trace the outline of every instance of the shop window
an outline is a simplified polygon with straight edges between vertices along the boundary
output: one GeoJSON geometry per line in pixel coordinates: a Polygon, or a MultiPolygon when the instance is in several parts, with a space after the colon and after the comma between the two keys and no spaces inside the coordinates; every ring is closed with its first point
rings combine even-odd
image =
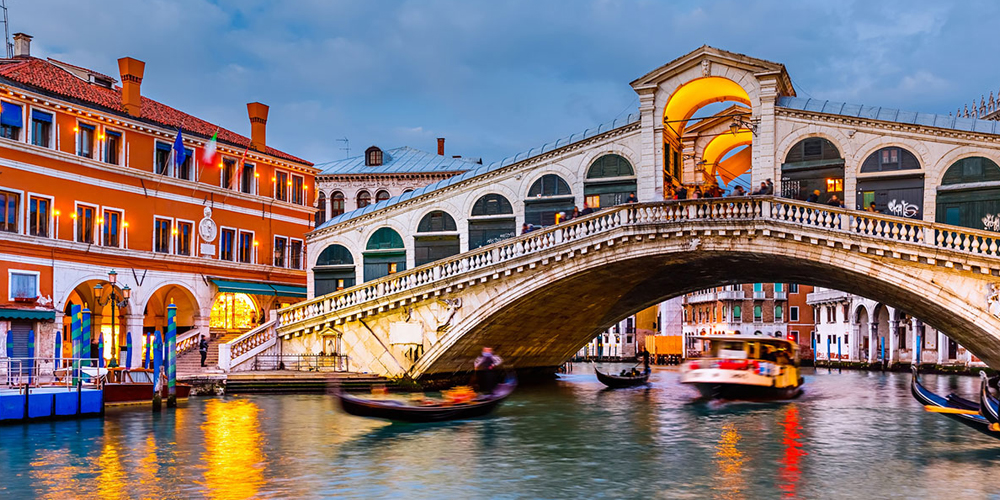
{"type": "Polygon", "coordinates": [[[40,294],[39,287],[39,274],[34,272],[12,271],[9,271],[9,300],[34,300],[38,298],[40,294]]]}
{"type": "Polygon", "coordinates": [[[178,221],[176,225],[176,243],[175,241],[176,254],[180,255],[189,256],[191,255],[191,248],[193,232],[193,224],[190,222],[184,222],[178,221]]]}
{"type": "Polygon", "coordinates": [[[94,144],[95,126],[83,123],[79,123],[77,127],[77,155],[88,158],[93,158],[94,152],[94,144]]]}
{"type": "Polygon", "coordinates": [[[214,328],[247,330],[256,326],[258,317],[256,306],[250,296],[242,293],[218,293],[210,314],[210,327],[214,328]]]}
{"type": "Polygon", "coordinates": [[[112,131],[106,131],[105,134],[104,159],[105,162],[111,164],[120,164],[120,154],[122,142],[122,135],[120,132],[112,131]]]}
{"type": "Polygon", "coordinates": [[[337,191],[332,194],[330,199],[331,211],[331,217],[335,217],[341,215],[345,212],[345,198],[343,192],[337,191]]]}
{"type": "Polygon", "coordinates": [[[32,144],[39,147],[51,148],[53,115],[49,113],[33,110],[32,113],[32,144]]]}
{"type": "Polygon", "coordinates": [[[235,230],[231,229],[222,229],[220,233],[220,259],[230,261],[234,260],[235,253],[234,250],[235,230]]]}
{"type": "Polygon", "coordinates": [[[170,246],[172,223],[172,219],[158,218],[154,218],[154,252],[163,253],[170,253],[170,246]]]}
{"type": "Polygon", "coordinates": [[[90,206],[78,205],[76,211],[76,239],[78,242],[92,244],[94,243],[95,216],[96,208],[90,206]]]}
{"type": "Polygon", "coordinates": [[[34,236],[49,237],[49,230],[50,210],[51,200],[46,198],[34,197],[29,198],[29,234],[34,236]]]}
{"type": "Polygon", "coordinates": [[[155,172],[162,175],[171,175],[172,165],[170,165],[170,160],[172,148],[171,144],[157,141],[155,147],[155,156],[154,160],[155,172]]]}
{"type": "Polygon", "coordinates": [[[242,263],[251,263],[253,255],[253,233],[245,231],[240,231],[239,235],[238,250],[238,260],[242,263]]]}
{"type": "Polygon", "coordinates": [[[286,255],[288,247],[288,239],[283,237],[275,237],[274,242],[274,267],[285,267],[286,261],[286,255]]]}
{"type": "Polygon", "coordinates": [[[363,190],[357,193],[357,206],[359,209],[367,206],[371,204],[371,194],[367,191],[363,190]]]}
{"type": "Polygon", "coordinates": [[[120,247],[122,240],[121,234],[123,217],[120,211],[105,209],[103,215],[103,231],[102,244],[105,246],[120,247]]]}

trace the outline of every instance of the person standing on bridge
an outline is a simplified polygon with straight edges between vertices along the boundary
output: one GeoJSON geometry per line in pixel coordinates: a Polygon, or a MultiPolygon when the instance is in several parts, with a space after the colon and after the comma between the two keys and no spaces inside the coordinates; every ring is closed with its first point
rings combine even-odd
{"type": "Polygon", "coordinates": [[[491,394],[498,383],[499,373],[498,367],[502,364],[502,359],[493,353],[491,347],[483,347],[481,354],[475,361],[474,366],[476,374],[476,378],[479,388],[482,393],[491,394]]]}
{"type": "Polygon", "coordinates": [[[637,203],[637,199],[635,193],[630,193],[626,199],[626,203],[637,203]]]}
{"type": "Polygon", "coordinates": [[[199,342],[199,351],[201,358],[201,367],[206,367],[206,360],[208,352],[209,344],[206,336],[202,335],[199,342]]]}

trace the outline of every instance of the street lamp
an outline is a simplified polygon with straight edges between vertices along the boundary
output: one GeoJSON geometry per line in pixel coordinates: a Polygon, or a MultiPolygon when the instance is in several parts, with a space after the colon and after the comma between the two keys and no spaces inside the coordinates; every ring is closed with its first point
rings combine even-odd
{"type": "Polygon", "coordinates": [[[121,290],[120,295],[116,288],[117,274],[113,269],[108,274],[108,280],[110,292],[105,295],[103,286],[99,283],[94,286],[95,298],[98,307],[103,308],[110,303],[112,309],[111,314],[112,338],[112,357],[120,366],[122,361],[118,359],[119,354],[127,348],[123,338],[119,346],[119,337],[115,324],[117,314],[116,309],[127,308],[131,294],[130,288],[126,286],[121,290]]]}

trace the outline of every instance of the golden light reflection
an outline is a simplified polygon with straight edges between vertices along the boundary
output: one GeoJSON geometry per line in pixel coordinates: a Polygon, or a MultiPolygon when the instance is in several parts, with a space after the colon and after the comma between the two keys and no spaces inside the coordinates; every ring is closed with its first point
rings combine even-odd
{"type": "Polygon", "coordinates": [[[803,445],[799,431],[801,428],[797,406],[790,404],[786,410],[784,418],[781,424],[783,429],[783,444],[784,450],[779,471],[779,485],[784,498],[797,498],[797,486],[801,477],[801,471],[800,467],[801,457],[806,454],[802,449],[803,445]]]}
{"type": "Polygon", "coordinates": [[[161,486],[162,482],[159,476],[160,471],[159,460],[156,452],[157,448],[155,439],[153,435],[149,435],[146,439],[142,451],[142,457],[139,461],[138,467],[135,471],[134,482],[138,483],[138,486],[144,494],[144,498],[163,498],[166,496],[161,486]]]}
{"type": "Polygon", "coordinates": [[[716,447],[716,465],[718,469],[718,474],[715,485],[716,493],[716,498],[731,499],[742,499],[744,486],[742,474],[743,462],[743,454],[737,447],[741,437],[735,425],[731,423],[725,423],[719,441],[716,447]]]}
{"type": "Polygon", "coordinates": [[[206,404],[205,410],[206,418],[201,427],[205,437],[205,451],[202,456],[205,480],[204,484],[208,490],[209,497],[223,499],[248,498],[255,496],[264,483],[263,472],[265,460],[262,448],[263,440],[260,432],[259,409],[254,403],[243,400],[228,401],[212,400],[206,404]]]}
{"type": "MultiPolygon", "coordinates": [[[[687,119],[693,116],[698,109],[713,102],[732,101],[740,102],[746,105],[751,105],[748,94],[739,84],[726,78],[718,77],[705,77],[688,82],[676,90],[670,97],[664,111],[664,120],[670,121],[687,119]]],[[[675,122],[669,127],[664,127],[664,134],[672,134],[672,129],[682,136],[685,122],[675,122]]]]}
{"type": "Polygon", "coordinates": [[[98,472],[97,483],[97,497],[102,499],[109,498],[123,498],[127,497],[125,492],[127,479],[122,463],[120,436],[117,426],[108,422],[105,426],[105,431],[101,453],[96,461],[95,468],[98,472]]]}

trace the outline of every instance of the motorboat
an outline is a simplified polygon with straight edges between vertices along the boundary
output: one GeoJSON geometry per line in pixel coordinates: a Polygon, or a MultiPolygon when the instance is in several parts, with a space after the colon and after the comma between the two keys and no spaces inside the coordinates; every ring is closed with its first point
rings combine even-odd
{"type": "Polygon", "coordinates": [[[602,373],[595,365],[594,369],[598,380],[609,388],[621,388],[632,387],[645,384],[647,383],[651,372],[648,368],[636,375],[617,375],[602,373]]]}
{"type": "MultiPolygon", "coordinates": [[[[154,378],[153,370],[140,368],[107,368],[85,367],[80,370],[86,375],[93,378],[100,378],[104,393],[105,405],[147,404],[152,402],[154,391],[154,378]]],[[[175,395],[178,400],[188,399],[191,391],[191,386],[187,384],[175,383],[175,395]]],[[[168,390],[165,378],[161,383],[161,397],[165,400],[168,396],[168,390]]]]}
{"type": "Polygon", "coordinates": [[[419,423],[437,422],[479,417],[490,413],[504,401],[513,391],[517,384],[513,378],[509,378],[503,383],[497,385],[492,393],[477,395],[467,401],[458,402],[425,400],[412,405],[396,399],[371,399],[354,396],[341,391],[336,394],[345,413],[358,416],[379,418],[396,421],[419,423]]]}
{"type": "Polygon", "coordinates": [[[799,373],[798,347],[796,343],[786,339],[756,336],[724,335],[708,335],[692,337],[710,344],[707,356],[686,361],[681,365],[681,383],[691,385],[698,389],[702,397],[712,399],[761,400],[783,400],[797,398],[802,392],[803,377],[799,373]]]}
{"type": "MultiPolygon", "coordinates": [[[[912,366],[911,392],[916,400],[925,406],[926,410],[938,413],[993,437],[1000,438],[1000,432],[994,432],[990,430],[991,422],[981,411],[981,404],[953,394],[943,397],[928,390],[920,383],[918,370],[917,366],[912,366]]],[[[986,385],[985,376],[982,383],[985,389],[986,385]]],[[[979,397],[984,398],[982,389],[979,397]]]]}

